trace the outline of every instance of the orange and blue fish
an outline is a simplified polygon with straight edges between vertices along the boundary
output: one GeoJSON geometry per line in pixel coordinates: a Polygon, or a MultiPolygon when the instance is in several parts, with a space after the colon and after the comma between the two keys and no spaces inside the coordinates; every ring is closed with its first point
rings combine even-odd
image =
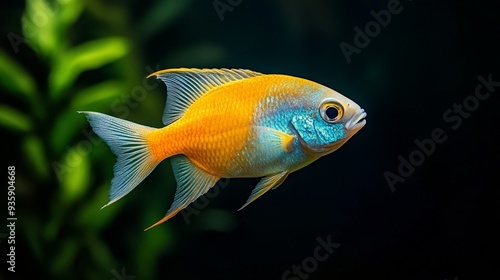
{"type": "Polygon", "coordinates": [[[365,125],[366,113],[359,105],[332,89],[305,79],[286,75],[266,74],[240,69],[191,69],[181,68],[163,70],[150,74],[165,82],[167,89],[167,97],[163,117],[164,128],[152,128],[96,112],[84,112],[94,131],[106,142],[117,157],[110,189],[108,206],[126,195],[148,176],[161,161],[170,157],[177,186],[174,200],[166,215],[148,229],[167,221],[214,186],[220,178],[263,177],[254,189],[242,209],[268,191],[276,188],[283,183],[289,174],[338,149],[365,125]]]}

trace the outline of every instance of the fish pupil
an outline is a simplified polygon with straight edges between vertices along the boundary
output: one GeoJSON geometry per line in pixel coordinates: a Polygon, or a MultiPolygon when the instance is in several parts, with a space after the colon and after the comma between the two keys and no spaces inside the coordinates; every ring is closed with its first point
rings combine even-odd
{"type": "Polygon", "coordinates": [[[331,120],[333,120],[337,118],[339,114],[339,112],[337,108],[333,107],[329,107],[325,112],[326,116],[331,120]]]}

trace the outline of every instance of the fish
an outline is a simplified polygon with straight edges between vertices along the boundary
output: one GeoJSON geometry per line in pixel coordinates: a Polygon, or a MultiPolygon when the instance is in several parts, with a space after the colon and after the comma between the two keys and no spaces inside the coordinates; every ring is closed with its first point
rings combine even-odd
{"type": "Polygon", "coordinates": [[[165,216],[146,230],[153,228],[168,220],[209,190],[222,178],[261,178],[240,210],[244,208],[270,190],[282,185],[288,175],[339,149],[366,124],[367,113],[358,104],[336,91],[320,84],[303,78],[279,74],[266,74],[244,69],[213,69],[175,68],[157,71],[147,76],[159,78],[166,85],[167,95],[162,120],[164,127],[155,128],[138,124],[101,113],[89,111],[78,111],[85,115],[94,132],[106,142],[116,157],[109,193],[109,201],[103,208],[117,201],[129,193],[149,175],[161,161],[169,157],[177,185],[173,201],[165,216]]]}

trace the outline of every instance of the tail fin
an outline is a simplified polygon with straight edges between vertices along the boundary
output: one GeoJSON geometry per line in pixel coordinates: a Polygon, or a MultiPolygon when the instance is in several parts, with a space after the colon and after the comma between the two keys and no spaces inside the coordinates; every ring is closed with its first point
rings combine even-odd
{"type": "Polygon", "coordinates": [[[114,176],[111,182],[111,186],[109,194],[109,202],[101,208],[101,209],[115,202],[130,192],[152,172],[159,162],[153,158],[149,148],[147,139],[145,137],[148,133],[154,131],[155,128],[144,126],[96,112],[78,112],[85,114],[95,133],[101,137],[106,142],[117,157],[117,161],[114,167],[114,176]]]}

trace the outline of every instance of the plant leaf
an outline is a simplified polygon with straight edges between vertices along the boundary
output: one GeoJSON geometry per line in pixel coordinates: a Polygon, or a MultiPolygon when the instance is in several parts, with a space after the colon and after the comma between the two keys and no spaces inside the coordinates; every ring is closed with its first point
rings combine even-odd
{"type": "Polygon", "coordinates": [[[109,110],[111,107],[112,102],[118,98],[117,96],[125,91],[125,87],[119,81],[108,81],[91,86],[77,93],[69,107],[61,113],[54,123],[50,132],[50,136],[52,147],[57,153],[61,152],[65,145],[70,142],[73,136],[80,132],[78,138],[84,139],[84,141],[89,140],[85,138],[86,135],[84,130],[87,123],[83,115],[76,113],[80,110],[100,111],[109,110]]]}
{"type": "Polygon", "coordinates": [[[59,164],[56,170],[58,178],[60,180],[62,191],[61,189],[62,200],[65,205],[70,205],[88,192],[90,173],[89,151],[82,146],[78,145],[68,149],[68,151],[63,158],[63,164],[57,163],[54,164],[59,164]]]}
{"type": "MultiPolygon", "coordinates": [[[[50,133],[50,142],[53,148],[56,153],[61,153],[64,148],[71,140],[73,136],[82,131],[86,123],[84,118],[74,110],[70,108],[68,108],[60,113],[52,126],[50,133]]],[[[78,138],[83,138],[83,133],[82,136],[78,138]]]]}
{"type": "Polygon", "coordinates": [[[15,131],[29,132],[32,128],[32,123],[30,119],[22,113],[10,107],[0,105],[0,125],[1,125],[15,131]]]}
{"type": "Polygon", "coordinates": [[[23,34],[29,45],[37,52],[41,54],[45,57],[50,57],[52,53],[56,52],[58,49],[58,39],[55,31],[57,27],[55,21],[59,7],[57,1],[55,5],[50,5],[44,0],[27,0],[25,12],[22,17],[22,24],[23,34]]]}
{"type": "MultiPolygon", "coordinates": [[[[114,261],[113,256],[111,252],[106,243],[104,243],[100,237],[93,234],[88,234],[86,240],[86,244],[89,244],[88,248],[90,253],[92,257],[96,262],[102,269],[108,269],[114,266],[114,261]]],[[[124,278],[127,279],[134,279],[132,278],[124,278]]]]}
{"type": "Polygon", "coordinates": [[[75,219],[79,225],[87,229],[96,231],[100,231],[105,226],[117,215],[124,204],[117,204],[113,207],[109,207],[102,209],[100,208],[108,202],[108,194],[109,184],[107,183],[98,187],[94,194],[80,210],[77,214],[75,219]]]}
{"type": "Polygon", "coordinates": [[[86,42],[66,52],[61,54],[55,62],[52,70],[49,76],[50,94],[53,99],[59,99],[66,89],[70,87],[78,76],[84,71],[101,67],[122,57],[129,51],[128,43],[124,38],[118,37],[113,37],[86,42]]]}
{"type": "Polygon", "coordinates": [[[29,166],[32,166],[35,171],[36,175],[40,178],[46,179],[49,173],[48,163],[45,154],[44,147],[41,140],[36,136],[28,136],[23,143],[23,147],[24,153],[29,163],[29,166]]]}
{"type": "Polygon", "coordinates": [[[125,87],[122,82],[115,80],[110,80],[86,88],[75,94],[72,102],[71,107],[76,110],[95,110],[107,107],[108,110],[111,106],[111,103],[118,98],[122,94],[126,91],[125,87]]]}
{"type": "Polygon", "coordinates": [[[27,246],[31,247],[31,252],[37,260],[41,262],[45,256],[45,252],[43,248],[43,244],[45,244],[45,240],[43,240],[43,236],[40,234],[42,227],[42,222],[38,215],[40,214],[35,211],[30,211],[32,212],[27,215],[23,217],[24,223],[22,225],[22,229],[25,235],[27,242],[27,246]]]}
{"type": "Polygon", "coordinates": [[[22,19],[23,34],[29,45],[36,51],[41,54],[46,58],[53,58],[59,54],[66,47],[64,38],[70,27],[78,18],[83,10],[84,2],[76,0],[53,1],[41,0],[28,0],[26,9],[22,19]]]}
{"type": "Polygon", "coordinates": [[[147,279],[158,279],[158,271],[154,268],[158,266],[158,261],[164,253],[172,249],[175,238],[173,235],[173,231],[170,224],[166,224],[157,230],[142,236],[140,243],[141,245],[138,249],[136,259],[138,274],[147,279]]]}
{"type": "Polygon", "coordinates": [[[57,31],[59,32],[58,36],[60,40],[65,34],[70,27],[78,18],[82,12],[84,7],[84,1],[76,0],[65,0],[63,1],[57,1],[58,7],[59,7],[56,19],[57,21],[57,25],[59,28],[57,31]]]}
{"type": "Polygon", "coordinates": [[[69,269],[70,271],[72,266],[75,262],[75,259],[77,255],[79,246],[78,240],[73,237],[70,237],[59,241],[58,243],[59,245],[55,253],[55,256],[53,260],[51,260],[50,264],[53,275],[62,275],[66,274],[69,269]]]}
{"type": "Polygon", "coordinates": [[[23,95],[28,98],[32,98],[35,94],[35,83],[31,76],[15,61],[8,56],[4,51],[0,49],[0,77],[2,77],[0,80],[0,85],[7,89],[11,93],[19,93],[23,95]]]}

